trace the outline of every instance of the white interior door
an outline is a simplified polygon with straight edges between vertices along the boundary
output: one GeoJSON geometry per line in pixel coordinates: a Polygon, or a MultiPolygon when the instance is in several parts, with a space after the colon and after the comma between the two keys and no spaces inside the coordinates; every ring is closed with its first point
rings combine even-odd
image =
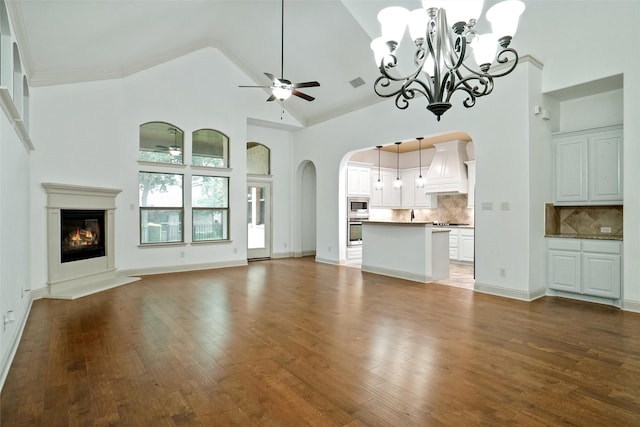
{"type": "Polygon", "coordinates": [[[247,247],[248,259],[267,258],[271,258],[271,183],[248,181],[247,216],[247,247]]]}

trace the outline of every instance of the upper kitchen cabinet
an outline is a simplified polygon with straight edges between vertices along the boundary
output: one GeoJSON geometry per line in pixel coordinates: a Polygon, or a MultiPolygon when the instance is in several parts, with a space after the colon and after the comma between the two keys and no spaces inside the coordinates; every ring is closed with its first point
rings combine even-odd
{"type": "Polygon", "coordinates": [[[623,204],[623,184],[622,163],[623,135],[621,126],[608,127],[567,133],[555,134],[553,138],[554,156],[554,203],[558,205],[590,205],[623,204]]]}
{"type": "MultiPolygon", "coordinates": [[[[433,194],[427,194],[423,186],[421,189],[416,186],[416,182],[420,174],[420,169],[406,169],[401,171],[401,178],[403,183],[402,187],[401,202],[403,208],[411,209],[412,208],[437,208],[437,195],[433,194]]],[[[422,168],[422,176],[425,177],[428,170],[428,168],[422,168]]]]}
{"type": "Polygon", "coordinates": [[[348,196],[371,196],[371,188],[370,165],[359,165],[350,163],[347,168],[347,192],[348,196]]]}
{"type": "Polygon", "coordinates": [[[372,174],[370,179],[371,197],[370,208],[402,208],[402,194],[405,183],[402,188],[395,188],[394,183],[397,177],[396,169],[380,168],[380,179],[382,183],[382,189],[376,189],[375,185],[378,180],[378,173],[372,174]]]}

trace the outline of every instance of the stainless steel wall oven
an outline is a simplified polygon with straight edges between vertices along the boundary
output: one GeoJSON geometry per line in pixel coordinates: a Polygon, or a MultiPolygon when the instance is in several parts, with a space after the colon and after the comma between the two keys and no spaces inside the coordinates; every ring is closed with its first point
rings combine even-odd
{"type": "Polygon", "coordinates": [[[353,246],[362,245],[362,220],[368,220],[369,216],[369,198],[363,197],[350,197],[347,201],[348,218],[347,219],[347,246],[353,246]]]}

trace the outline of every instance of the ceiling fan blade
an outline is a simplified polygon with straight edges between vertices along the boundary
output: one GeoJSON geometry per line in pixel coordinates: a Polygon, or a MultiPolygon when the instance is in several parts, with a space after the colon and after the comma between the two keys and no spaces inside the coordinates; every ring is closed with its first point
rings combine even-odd
{"type": "Polygon", "coordinates": [[[297,88],[316,87],[320,86],[320,83],[316,81],[311,81],[309,82],[296,83],[292,85],[294,86],[292,87],[297,88]]]}
{"type": "Polygon", "coordinates": [[[292,94],[308,101],[313,101],[315,98],[299,91],[293,89],[292,94]]]}
{"type": "Polygon", "coordinates": [[[262,86],[244,85],[240,85],[237,87],[244,88],[269,88],[272,86],[262,86]]]}
{"type": "Polygon", "coordinates": [[[265,101],[269,102],[273,101],[277,99],[275,95],[271,94],[269,98],[265,101]]]}
{"type": "Polygon", "coordinates": [[[276,79],[274,75],[270,73],[264,72],[264,73],[271,81],[275,83],[276,81],[277,83],[278,79],[276,79]]]}

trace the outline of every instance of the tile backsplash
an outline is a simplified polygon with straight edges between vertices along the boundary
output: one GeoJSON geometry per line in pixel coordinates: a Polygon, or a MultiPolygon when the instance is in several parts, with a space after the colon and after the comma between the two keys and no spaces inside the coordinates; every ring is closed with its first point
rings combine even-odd
{"type": "Polygon", "coordinates": [[[579,236],[597,236],[608,235],[614,237],[623,237],[623,206],[619,205],[607,206],[556,206],[549,203],[545,205],[545,235],[550,236],[558,235],[579,236]],[[602,233],[602,227],[610,228],[611,233],[602,233]]]}
{"type": "MultiPolygon", "coordinates": [[[[452,223],[462,223],[474,225],[473,209],[467,208],[467,194],[456,194],[454,195],[437,195],[438,203],[437,208],[429,209],[414,209],[414,213],[416,221],[434,221],[452,223]]],[[[372,209],[370,213],[370,219],[375,220],[410,221],[410,209],[372,209]]]]}

